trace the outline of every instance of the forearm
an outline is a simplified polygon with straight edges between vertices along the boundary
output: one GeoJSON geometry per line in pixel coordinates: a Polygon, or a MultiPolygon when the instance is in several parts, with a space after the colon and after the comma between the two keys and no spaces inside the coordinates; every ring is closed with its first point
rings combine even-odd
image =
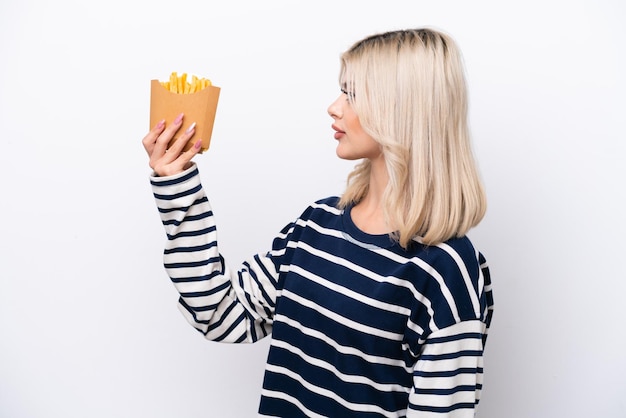
{"type": "Polygon", "coordinates": [[[164,254],[164,266],[173,283],[180,294],[179,307],[186,319],[208,339],[226,342],[251,342],[263,336],[255,322],[263,322],[262,318],[254,314],[254,309],[241,303],[237,289],[233,287],[233,278],[237,284],[241,275],[246,275],[245,268],[240,272],[231,272],[226,266],[219,253],[216,228],[211,207],[202,188],[196,166],[193,166],[179,175],[168,177],[152,177],[151,182],[159,211],[167,236],[164,254]]]}

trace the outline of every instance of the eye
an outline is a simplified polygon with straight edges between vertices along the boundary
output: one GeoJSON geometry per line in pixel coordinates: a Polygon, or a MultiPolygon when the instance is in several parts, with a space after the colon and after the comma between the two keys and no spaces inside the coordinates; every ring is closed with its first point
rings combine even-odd
{"type": "Polygon", "coordinates": [[[347,96],[349,100],[353,100],[354,98],[354,93],[352,92],[348,92],[345,88],[341,88],[340,91],[347,96]]]}

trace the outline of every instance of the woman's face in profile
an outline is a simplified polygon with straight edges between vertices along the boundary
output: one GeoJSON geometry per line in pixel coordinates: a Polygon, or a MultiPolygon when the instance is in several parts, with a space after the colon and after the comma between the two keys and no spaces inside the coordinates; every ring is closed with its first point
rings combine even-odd
{"type": "Polygon", "coordinates": [[[355,160],[365,158],[372,159],[381,155],[380,145],[369,135],[365,132],[361,125],[359,118],[354,109],[351,103],[353,92],[347,90],[344,83],[341,88],[342,93],[328,108],[328,113],[334,120],[332,128],[335,132],[334,137],[338,142],[336,153],[339,158],[350,160],[355,160]]]}

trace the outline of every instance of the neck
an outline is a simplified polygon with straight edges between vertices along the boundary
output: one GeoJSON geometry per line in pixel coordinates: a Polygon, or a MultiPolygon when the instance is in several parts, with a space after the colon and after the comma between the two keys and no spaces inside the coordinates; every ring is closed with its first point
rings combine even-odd
{"type": "Polygon", "coordinates": [[[384,234],[393,231],[387,224],[385,220],[382,203],[383,203],[383,194],[388,182],[388,175],[384,159],[382,155],[378,158],[371,160],[371,168],[368,192],[364,198],[354,206],[351,212],[352,221],[363,231],[372,234],[384,234]]]}

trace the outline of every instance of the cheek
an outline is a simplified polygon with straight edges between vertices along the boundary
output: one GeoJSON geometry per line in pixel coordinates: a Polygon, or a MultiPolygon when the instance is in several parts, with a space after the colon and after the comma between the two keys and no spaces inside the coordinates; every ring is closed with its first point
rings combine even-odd
{"type": "Polygon", "coordinates": [[[352,132],[361,134],[363,131],[360,121],[358,117],[354,111],[350,106],[346,106],[348,107],[344,110],[344,118],[346,125],[352,132]]]}

